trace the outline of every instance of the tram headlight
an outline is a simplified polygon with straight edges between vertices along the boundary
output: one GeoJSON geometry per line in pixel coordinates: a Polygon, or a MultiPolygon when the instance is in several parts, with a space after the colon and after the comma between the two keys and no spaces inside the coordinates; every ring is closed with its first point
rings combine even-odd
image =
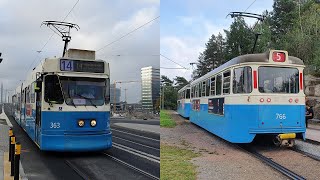
{"type": "Polygon", "coordinates": [[[93,127],[95,127],[97,123],[96,124],[96,120],[92,119],[94,120],[91,120],[90,125],[93,127]]]}
{"type": "Polygon", "coordinates": [[[82,127],[83,127],[85,123],[84,120],[79,120],[78,123],[79,126],[82,127]]]}

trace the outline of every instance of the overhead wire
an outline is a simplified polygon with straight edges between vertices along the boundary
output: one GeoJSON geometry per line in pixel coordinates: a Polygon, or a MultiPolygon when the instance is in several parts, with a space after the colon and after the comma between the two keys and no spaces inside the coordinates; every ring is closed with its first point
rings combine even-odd
{"type": "MultiPolygon", "coordinates": [[[[54,35],[55,33],[54,31],[51,36],[50,36],[46,42],[39,51],[40,53],[37,54],[37,55],[32,62],[28,68],[26,73],[27,73],[31,70],[30,69],[36,60],[38,59],[39,55],[47,45],[54,35]]],[[[64,17],[62,21],[64,21],[70,14],[79,2],[81,0],[77,0],[76,2],[65,17],[64,17]]],[[[40,60],[41,62],[41,59],[40,60]]]]}
{"type": "Polygon", "coordinates": [[[176,64],[185,69],[189,70],[189,69],[183,66],[171,59],[161,54],[159,55],[170,61],[176,64]]]}
{"type": "Polygon", "coordinates": [[[136,28],[122,36],[111,42],[105,45],[97,50],[96,51],[96,52],[100,51],[105,48],[120,40],[136,31],[140,29],[148,24],[149,24],[159,18],[161,17],[159,16],[156,17],[149,21],[136,28]]]}
{"type": "Polygon", "coordinates": [[[244,12],[245,12],[257,1],[255,0],[254,0],[246,9],[244,12]]]}

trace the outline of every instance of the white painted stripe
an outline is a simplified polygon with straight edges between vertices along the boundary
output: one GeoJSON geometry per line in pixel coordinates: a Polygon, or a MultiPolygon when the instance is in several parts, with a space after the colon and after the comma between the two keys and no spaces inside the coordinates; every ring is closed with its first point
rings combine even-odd
{"type": "Polygon", "coordinates": [[[112,127],[111,131],[116,131],[127,134],[132,135],[137,137],[141,137],[142,138],[151,140],[155,141],[159,141],[157,142],[161,141],[156,139],[151,138],[138,135],[134,134],[119,130],[117,130],[113,128],[112,127]]]}
{"type": "Polygon", "coordinates": [[[126,146],[121,145],[113,142],[113,147],[127,152],[149,160],[153,162],[161,164],[160,163],[160,158],[152,155],[150,154],[144,153],[144,152],[133,149],[126,146]]]}
{"type": "Polygon", "coordinates": [[[139,145],[140,146],[141,146],[155,150],[160,151],[160,149],[158,148],[156,148],[149,146],[139,143],[125,139],[121,138],[117,136],[113,135],[112,138],[120,139],[124,141],[139,145]]]}

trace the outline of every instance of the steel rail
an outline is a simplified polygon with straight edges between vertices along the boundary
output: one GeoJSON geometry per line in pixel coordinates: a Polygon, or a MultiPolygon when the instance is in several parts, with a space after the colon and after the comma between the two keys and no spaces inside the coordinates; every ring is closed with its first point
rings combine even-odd
{"type": "Polygon", "coordinates": [[[102,153],[105,155],[109,157],[113,160],[131,169],[144,175],[153,179],[159,180],[160,178],[153,175],[147,172],[136,167],[121,160],[109,154],[105,153],[102,153]]]}
{"type": "Polygon", "coordinates": [[[250,148],[241,146],[237,146],[239,147],[245,151],[252,155],[263,162],[271,167],[276,170],[283,174],[289,178],[296,180],[305,180],[306,178],[302,177],[304,176],[299,175],[292,171],[277,163],[273,161],[267,157],[257,152],[250,148]]]}
{"type": "Polygon", "coordinates": [[[86,180],[91,179],[93,178],[91,178],[78,168],[71,162],[69,160],[65,160],[65,163],[73,170],[83,179],[86,180]]]}

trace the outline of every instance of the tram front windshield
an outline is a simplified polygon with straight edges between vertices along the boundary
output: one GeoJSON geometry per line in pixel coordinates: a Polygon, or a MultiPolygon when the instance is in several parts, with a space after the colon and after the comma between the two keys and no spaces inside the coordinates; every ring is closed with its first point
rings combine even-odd
{"type": "Polygon", "coordinates": [[[106,79],[98,78],[94,78],[72,77],[61,77],[60,75],[60,79],[63,93],[66,104],[76,106],[82,106],[80,105],[89,106],[100,106],[104,105],[105,101],[106,83],[106,79]]]}
{"type": "Polygon", "coordinates": [[[297,68],[277,67],[259,67],[258,71],[259,77],[259,92],[262,93],[299,93],[299,72],[297,68]]]}

